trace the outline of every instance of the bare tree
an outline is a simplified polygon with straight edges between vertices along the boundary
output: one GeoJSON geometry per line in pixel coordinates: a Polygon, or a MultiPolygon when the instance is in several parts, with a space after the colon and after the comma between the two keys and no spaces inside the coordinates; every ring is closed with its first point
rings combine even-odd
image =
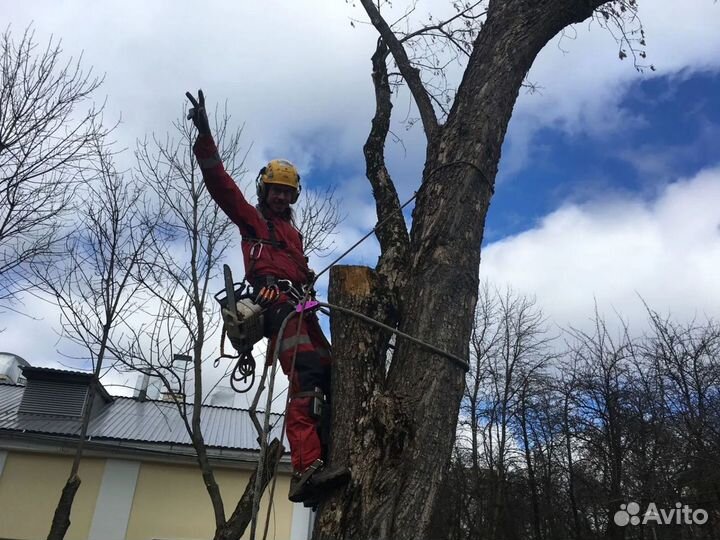
{"type": "MultiPolygon", "coordinates": [[[[122,360],[145,374],[160,376],[163,371],[172,375],[172,379],[161,377],[168,390],[173,393],[175,402],[196,453],[198,464],[213,507],[216,531],[215,538],[223,538],[235,521],[226,517],[224,502],[208,456],[201,425],[203,397],[203,367],[214,349],[207,341],[219,324],[211,282],[218,273],[220,260],[234,244],[234,231],[231,222],[223,215],[206,190],[192,151],[194,132],[185,121],[174,121],[174,135],[161,140],[155,137],[139,142],[136,150],[137,162],[137,180],[152,189],[157,197],[163,218],[160,236],[155,237],[153,262],[142,267],[147,271],[142,281],[146,289],[154,298],[153,322],[134,329],[134,343],[122,360]],[[189,354],[191,375],[187,380],[170,369],[174,354],[189,354]],[[151,344],[142,342],[145,335],[151,336],[151,344]]],[[[239,179],[243,172],[243,157],[240,145],[241,130],[228,132],[229,118],[226,114],[216,118],[216,135],[222,150],[222,159],[231,175],[239,179]]]]}
{"type": "Polygon", "coordinates": [[[64,60],[59,42],[51,40],[45,45],[38,44],[31,29],[27,29],[17,40],[8,27],[0,39],[0,301],[11,301],[27,283],[24,272],[29,262],[46,263],[62,233],[62,221],[71,205],[77,184],[77,173],[87,166],[89,158],[93,157],[96,146],[108,131],[101,126],[102,106],[96,108],[89,100],[103,81],[82,67],[82,58],[64,60]]]}
{"type": "MultiPolygon", "coordinates": [[[[92,369],[95,381],[100,379],[110,352],[112,335],[122,320],[141,306],[143,299],[137,295],[139,285],[135,278],[140,260],[145,261],[148,255],[149,240],[157,219],[151,216],[142,188],[129,183],[124,175],[115,169],[110,152],[94,140],[97,170],[82,172],[82,195],[85,202],[81,208],[79,218],[65,242],[65,257],[50,267],[35,262],[32,266],[35,280],[41,285],[35,294],[55,304],[61,309],[62,336],[79,347],[92,369]]],[[[54,515],[48,539],[62,539],[70,525],[70,515],[75,495],[81,483],[78,472],[92,410],[95,388],[92,383],[82,416],[79,438],[70,472],[54,515]]]]}
{"type": "Polygon", "coordinates": [[[312,254],[321,256],[331,249],[333,242],[329,239],[336,231],[343,218],[340,213],[339,207],[341,203],[336,196],[334,187],[329,187],[320,192],[304,189],[298,204],[299,219],[297,225],[303,237],[304,252],[308,257],[312,254]]]}
{"type": "Polygon", "coordinates": [[[524,434],[521,428],[525,425],[522,416],[527,416],[527,390],[538,378],[550,359],[545,323],[541,312],[532,300],[508,290],[501,292],[484,284],[480,291],[471,343],[471,369],[467,378],[465,404],[463,408],[470,433],[470,458],[476,488],[476,496],[488,499],[489,511],[476,513],[475,535],[485,534],[488,538],[511,538],[510,528],[519,524],[508,513],[510,470],[517,469],[521,455],[518,451],[524,434]]]}
{"type": "Polygon", "coordinates": [[[678,323],[647,307],[651,325],[649,333],[638,347],[638,352],[646,361],[649,386],[642,411],[647,417],[646,422],[653,428],[652,439],[646,443],[652,451],[650,464],[657,487],[656,491],[667,493],[669,487],[674,499],[671,503],[679,500],[693,507],[702,507],[709,511],[711,525],[717,527],[720,521],[717,511],[709,510],[720,508],[720,462],[717,451],[720,444],[720,327],[715,321],[678,323]]]}
{"type": "MultiPolygon", "coordinates": [[[[601,23],[635,24],[635,1],[571,0],[453,2],[457,12],[449,19],[409,28],[414,2],[395,27],[383,15],[385,1],[359,0],[379,36],[371,62],[377,108],[365,147],[366,173],[372,186],[380,227],[376,230],[381,252],[376,268],[336,267],[331,275],[330,303],[359,309],[457,356],[467,357],[477,296],[480,253],[485,217],[493,191],[502,143],[518,93],[532,63],[545,44],[569,26],[596,16],[601,23]],[[407,230],[394,183],[385,164],[384,148],[392,111],[392,85],[400,77],[410,91],[427,141],[425,164],[412,218],[411,231],[407,230]],[[462,80],[452,94],[443,94],[431,80],[445,64],[412,52],[412,44],[424,39],[433,51],[442,43],[457,52],[464,65],[462,80]],[[618,14],[605,20],[603,10],[618,14]]],[[[456,421],[466,377],[460,365],[400,338],[394,348],[389,370],[385,362],[389,335],[336,314],[331,322],[335,359],[333,394],[345,396],[333,416],[333,443],[329,460],[352,469],[353,481],[323,505],[317,523],[315,538],[427,538],[438,490],[453,447],[456,421]]]]}
{"type": "Polygon", "coordinates": [[[608,324],[595,312],[595,326],[588,331],[570,330],[568,344],[556,338],[545,344],[556,353],[548,357],[544,367],[521,377],[523,361],[508,364],[503,360],[505,335],[501,300],[483,287],[480,291],[471,350],[471,365],[459,423],[458,436],[448,475],[439,488],[442,496],[432,523],[432,537],[478,539],[567,539],[634,538],[646,540],[678,538],[712,538],[717,536],[718,517],[717,458],[720,394],[718,380],[718,325],[712,321],[679,323],[648,308],[650,328],[644,335],[633,335],[626,323],[608,324]],[[676,508],[679,503],[708,513],[708,522],[701,527],[673,524],[642,523],[629,529],[615,526],[614,517],[621,504],[635,501],[643,510],[653,503],[659,508],[676,508]],[[506,409],[505,452],[501,443],[503,428],[497,424],[506,409]],[[497,391],[514,371],[510,394],[497,391]],[[477,429],[471,429],[470,420],[477,422],[477,429]]]}
{"type": "Polygon", "coordinates": [[[576,396],[580,378],[577,359],[573,357],[569,362],[559,362],[560,374],[556,383],[561,396],[561,427],[564,453],[563,462],[566,473],[565,482],[568,501],[568,508],[570,515],[568,527],[570,537],[579,540],[584,537],[583,530],[583,521],[580,516],[577,494],[577,477],[575,470],[574,438],[576,427],[574,422],[573,407],[577,400],[576,396]]]}
{"type": "Polygon", "coordinates": [[[580,371],[575,407],[576,415],[575,420],[579,428],[575,437],[582,442],[578,449],[590,465],[589,469],[599,482],[600,490],[595,494],[597,507],[608,538],[622,538],[625,534],[612,518],[624,499],[627,474],[624,468],[626,458],[637,436],[630,428],[631,408],[629,404],[633,373],[631,364],[632,344],[628,328],[624,324],[618,337],[612,336],[605,320],[595,313],[595,327],[591,333],[574,329],[571,333],[575,341],[571,353],[576,358],[580,371]]]}

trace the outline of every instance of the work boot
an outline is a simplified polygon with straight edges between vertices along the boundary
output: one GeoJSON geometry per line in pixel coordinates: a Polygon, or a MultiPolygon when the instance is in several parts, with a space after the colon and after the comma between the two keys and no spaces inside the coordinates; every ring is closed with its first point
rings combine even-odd
{"type": "Polygon", "coordinates": [[[309,508],[316,512],[320,503],[332,490],[345,484],[350,478],[350,471],[346,468],[328,466],[318,470],[312,475],[310,479],[306,498],[302,501],[304,507],[309,508]]]}
{"type": "Polygon", "coordinates": [[[350,470],[345,467],[339,467],[330,465],[322,467],[313,474],[310,479],[310,483],[315,491],[326,492],[341,486],[349,481],[350,477],[350,470]]]}
{"type": "Polygon", "coordinates": [[[322,497],[331,490],[340,486],[350,480],[350,473],[349,469],[342,467],[324,466],[322,460],[317,460],[302,473],[296,472],[294,473],[290,483],[289,499],[294,502],[304,502],[306,507],[316,507],[322,497]]]}
{"type": "Polygon", "coordinates": [[[323,467],[323,461],[317,458],[304,472],[295,471],[291,479],[289,493],[288,497],[291,502],[302,502],[308,498],[311,494],[312,489],[310,483],[310,479],[317,470],[323,467]]]}

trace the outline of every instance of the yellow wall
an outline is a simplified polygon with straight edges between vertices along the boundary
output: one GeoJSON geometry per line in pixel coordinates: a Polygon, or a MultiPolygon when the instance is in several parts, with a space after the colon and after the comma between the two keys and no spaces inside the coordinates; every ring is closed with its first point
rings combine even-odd
{"type": "MultiPolygon", "coordinates": [[[[213,537],[214,521],[212,507],[198,467],[194,464],[176,465],[149,462],[141,464],[126,535],[126,540],[150,540],[154,538],[208,539],[213,537]]],[[[0,537],[21,540],[33,540],[46,538],[56,505],[72,463],[71,457],[9,452],[0,479],[0,537]]],[[[71,516],[71,525],[65,540],[87,540],[104,470],[105,459],[85,458],[81,463],[80,474],[82,482],[75,499],[71,516]]],[[[275,502],[270,518],[268,537],[277,540],[289,540],[293,505],[287,499],[290,476],[281,474],[278,478],[275,489],[275,502]]],[[[240,498],[251,472],[217,468],[216,475],[226,507],[224,512],[229,516],[240,498]]],[[[268,486],[260,508],[258,536],[262,537],[266,517],[270,486],[268,486]]],[[[248,526],[244,539],[249,538],[250,530],[248,526]]]]}
{"type": "MultiPolygon", "coordinates": [[[[198,467],[193,465],[170,465],[154,463],[143,463],[140,469],[126,539],[131,540],[149,540],[153,538],[211,539],[214,531],[214,516],[211,504],[198,467]]],[[[289,539],[292,511],[292,505],[287,499],[289,476],[280,474],[275,490],[275,503],[271,514],[268,538],[284,540],[289,539]]],[[[225,504],[225,515],[229,516],[240,497],[250,476],[249,472],[227,469],[216,469],[215,473],[225,504]]],[[[267,510],[269,486],[260,508],[259,521],[263,528],[267,510]]],[[[249,526],[243,538],[249,538],[249,526]]],[[[259,527],[260,537],[264,529],[259,527]]]]}
{"type": "MultiPolygon", "coordinates": [[[[9,451],[0,480],[0,537],[28,540],[46,538],[58,500],[72,465],[72,457],[37,454],[20,454],[9,451]]],[[[82,483],[76,495],[71,514],[71,525],[66,536],[66,540],[85,540],[88,535],[104,467],[105,460],[88,458],[82,461],[79,473],[82,483]]]]}

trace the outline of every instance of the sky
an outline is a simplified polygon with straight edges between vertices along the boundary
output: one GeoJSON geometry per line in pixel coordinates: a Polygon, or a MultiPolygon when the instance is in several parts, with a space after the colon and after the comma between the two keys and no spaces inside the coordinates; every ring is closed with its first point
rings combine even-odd
{"type": "MultiPolygon", "coordinates": [[[[711,0],[640,0],[639,14],[647,36],[647,61],[657,68],[638,73],[630,60],[620,61],[614,37],[594,23],[580,23],[546,45],[527,77],[539,90],[520,93],[508,131],[485,230],[479,278],[535,298],[553,327],[588,326],[595,306],[608,318],[618,314],[640,331],[645,323],[644,303],[681,321],[720,316],[720,210],[720,96],[720,6],[711,0]]],[[[236,125],[244,124],[243,144],[248,148],[247,169],[255,171],[271,158],[284,157],[298,164],[306,191],[334,186],[346,215],[334,239],[337,255],[377,224],[371,190],[365,177],[362,150],[374,107],[369,62],[377,36],[358,7],[346,2],[269,0],[237,2],[207,1],[203,6],[185,1],[133,1],[35,0],[27,2],[0,0],[2,19],[16,34],[32,23],[38,41],[59,38],[67,56],[83,55],[83,63],[106,77],[97,101],[107,100],[106,119],[121,121],[114,135],[119,147],[129,148],[148,133],[165,134],[184,111],[184,91],[204,89],[209,107],[226,105],[236,125]]],[[[56,313],[28,297],[25,309],[33,318],[10,312],[0,313],[0,350],[14,352],[36,365],[57,366],[65,343],[58,339],[56,313]]],[[[401,142],[388,142],[388,165],[403,202],[418,188],[425,147],[419,124],[409,130],[402,121],[413,108],[406,94],[397,97],[393,130],[401,142]]],[[[370,238],[342,262],[374,265],[378,255],[377,243],[370,238]]],[[[449,2],[420,0],[417,12],[441,13],[449,2]]],[[[311,260],[316,269],[324,268],[331,258],[311,260]]],[[[133,166],[130,151],[118,158],[133,166]]],[[[229,261],[240,273],[237,255],[229,261]]]]}

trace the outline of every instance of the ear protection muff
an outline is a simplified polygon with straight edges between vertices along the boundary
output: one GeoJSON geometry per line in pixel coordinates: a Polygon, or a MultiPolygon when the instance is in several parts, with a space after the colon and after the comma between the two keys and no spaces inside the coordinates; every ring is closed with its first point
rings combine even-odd
{"type": "Polygon", "coordinates": [[[258,174],[256,178],[256,192],[259,202],[262,202],[264,200],[266,195],[265,190],[265,185],[262,180],[262,176],[266,173],[266,167],[262,167],[258,174]]]}
{"type": "Polygon", "coordinates": [[[297,201],[301,192],[302,188],[300,182],[300,176],[298,173],[298,184],[294,194],[291,199],[291,204],[295,204],[297,201]]]}
{"type": "Polygon", "coordinates": [[[302,190],[302,187],[300,181],[300,176],[298,173],[298,183],[297,188],[294,195],[291,200],[292,204],[296,203],[302,190]]]}

